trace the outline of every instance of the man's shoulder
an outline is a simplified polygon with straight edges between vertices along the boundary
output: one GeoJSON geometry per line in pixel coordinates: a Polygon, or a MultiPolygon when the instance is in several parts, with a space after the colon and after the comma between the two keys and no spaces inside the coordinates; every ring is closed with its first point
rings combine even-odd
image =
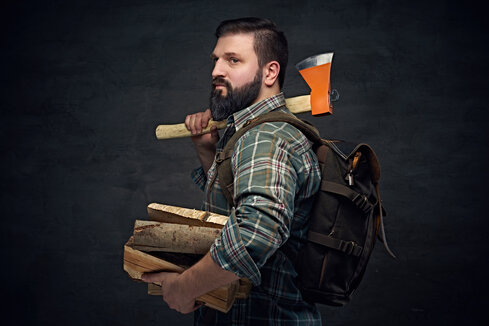
{"type": "Polygon", "coordinates": [[[311,149],[312,144],[302,132],[294,126],[286,122],[280,121],[275,121],[271,122],[265,122],[258,125],[247,131],[238,141],[235,147],[246,147],[250,145],[260,143],[268,146],[271,145],[282,144],[288,147],[298,154],[300,155],[305,152],[311,149]]]}

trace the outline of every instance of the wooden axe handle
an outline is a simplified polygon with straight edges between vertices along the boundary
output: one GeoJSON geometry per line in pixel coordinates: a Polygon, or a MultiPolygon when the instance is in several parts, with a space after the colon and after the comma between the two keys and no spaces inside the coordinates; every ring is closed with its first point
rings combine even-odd
{"type": "MultiPolygon", "coordinates": [[[[191,132],[187,130],[187,129],[184,123],[168,125],[158,125],[156,129],[156,139],[170,139],[177,138],[188,137],[192,136],[191,132]]],[[[310,98],[308,94],[303,96],[299,96],[286,99],[286,106],[292,113],[297,114],[306,112],[311,111],[310,98]]],[[[210,120],[208,125],[200,134],[210,133],[211,126],[215,125],[219,129],[224,129],[226,126],[226,121],[216,121],[210,120]]]]}

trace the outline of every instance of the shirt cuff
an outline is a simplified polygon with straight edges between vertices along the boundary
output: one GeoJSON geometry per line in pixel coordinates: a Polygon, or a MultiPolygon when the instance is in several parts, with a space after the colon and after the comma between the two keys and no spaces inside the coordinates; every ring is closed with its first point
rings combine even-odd
{"type": "Polygon", "coordinates": [[[224,269],[232,272],[241,278],[247,278],[256,286],[261,284],[261,274],[257,266],[251,257],[242,241],[235,215],[234,209],[219,236],[214,242],[210,249],[211,256],[214,262],[224,269]]]}
{"type": "Polygon", "coordinates": [[[206,182],[207,182],[207,177],[202,167],[200,167],[195,169],[194,169],[191,174],[192,179],[195,184],[203,191],[204,191],[206,182]]]}

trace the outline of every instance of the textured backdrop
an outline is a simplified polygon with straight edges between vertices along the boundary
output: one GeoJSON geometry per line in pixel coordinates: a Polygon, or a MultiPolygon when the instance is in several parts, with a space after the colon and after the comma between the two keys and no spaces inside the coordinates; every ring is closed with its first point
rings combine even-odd
{"type": "Polygon", "coordinates": [[[352,302],[344,308],[321,307],[325,325],[452,325],[487,323],[487,237],[489,226],[487,209],[488,149],[487,18],[483,16],[483,7],[452,1],[175,1],[137,0],[53,1],[9,1],[1,6],[0,98],[1,208],[1,284],[3,324],[54,325],[191,325],[192,316],[183,316],[169,309],[159,298],[146,295],[145,285],[132,282],[122,270],[122,246],[131,234],[134,219],[146,219],[146,204],[156,202],[198,208],[201,196],[188,174],[198,164],[189,139],[156,141],[153,130],[158,123],[181,123],[186,115],[206,108],[210,88],[211,52],[215,43],[213,31],[221,20],[246,16],[271,17],[288,35],[290,58],[284,92],[287,97],[304,94],[310,90],[293,67],[295,63],[313,54],[333,50],[332,84],[341,94],[333,116],[318,118],[301,115],[317,125],[325,137],[366,141],[376,149],[382,165],[381,189],[388,215],[386,219],[387,237],[399,260],[392,260],[378,244],[364,279],[352,302]]]}

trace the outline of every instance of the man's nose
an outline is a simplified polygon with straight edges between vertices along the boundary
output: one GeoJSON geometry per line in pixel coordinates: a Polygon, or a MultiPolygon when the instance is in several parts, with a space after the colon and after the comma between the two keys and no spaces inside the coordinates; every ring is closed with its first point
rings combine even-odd
{"type": "Polygon", "coordinates": [[[219,59],[217,59],[214,64],[214,67],[212,73],[212,78],[221,77],[225,77],[226,72],[225,71],[223,62],[219,59]]]}

